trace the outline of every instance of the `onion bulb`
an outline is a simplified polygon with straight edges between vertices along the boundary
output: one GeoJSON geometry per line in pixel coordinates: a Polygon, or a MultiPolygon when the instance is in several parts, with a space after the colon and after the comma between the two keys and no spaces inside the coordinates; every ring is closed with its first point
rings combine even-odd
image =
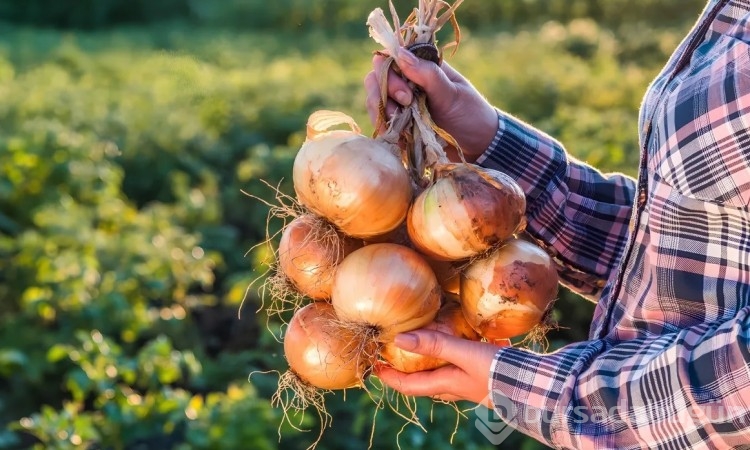
{"type": "Polygon", "coordinates": [[[284,337],[284,351],[291,371],[307,384],[322,389],[344,389],[361,385],[365,375],[371,366],[370,357],[374,352],[356,352],[362,347],[356,344],[357,337],[347,330],[340,328],[332,306],[325,302],[313,302],[297,310],[290,322],[284,337]]]}
{"type": "Polygon", "coordinates": [[[461,277],[460,296],[463,310],[469,324],[483,337],[491,341],[519,336],[527,333],[542,322],[543,317],[556,297],[558,289],[558,275],[555,265],[547,253],[534,244],[520,239],[512,239],[486,257],[472,262],[463,272],[461,277]]]}
{"type": "MultiPolygon", "coordinates": [[[[409,373],[426,370],[431,370],[450,364],[446,361],[438,358],[426,356],[400,349],[393,342],[385,343],[379,355],[394,368],[402,372],[409,373]]],[[[434,321],[424,328],[431,329],[464,339],[478,341],[482,339],[468,323],[464,317],[460,304],[450,301],[441,307],[434,321]]]]}
{"type": "Polygon", "coordinates": [[[459,260],[477,255],[509,238],[524,227],[526,203],[524,193],[514,180],[502,172],[467,164],[452,164],[439,169],[436,181],[416,198],[408,214],[407,223],[410,238],[419,251],[436,259],[447,260],[459,260]]]}
{"type": "Polygon", "coordinates": [[[400,157],[387,144],[360,134],[360,130],[352,118],[342,113],[331,111],[317,111],[309,117],[307,129],[307,138],[297,154],[293,166],[293,184],[299,202],[335,225],[346,234],[353,237],[365,238],[383,234],[396,228],[405,219],[412,197],[412,187],[410,179],[400,157]],[[325,130],[341,123],[349,124],[351,130],[325,130]]]}
{"type": "Polygon", "coordinates": [[[466,262],[454,261],[445,261],[433,259],[434,258],[424,257],[433,270],[440,285],[442,290],[446,293],[453,294],[459,294],[460,282],[461,266],[466,262]]]}
{"type": "Polygon", "coordinates": [[[410,240],[406,226],[406,220],[395,229],[383,234],[371,237],[366,240],[366,244],[383,243],[390,243],[397,244],[414,249],[410,240]]]}
{"type": "Polygon", "coordinates": [[[343,260],[336,271],[332,296],[332,303],[338,318],[343,322],[349,323],[381,342],[391,341],[396,334],[423,327],[434,319],[440,306],[441,292],[435,276],[430,267],[420,255],[413,250],[397,244],[387,243],[379,243],[366,246],[353,252],[343,260]]]}
{"type": "Polygon", "coordinates": [[[279,268],[302,294],[316,300],[329,299],[331,295],[331,291],[336,267],[349,253],[362,246],[362,242],[351,238],[344,235],[322,219],[312,215],[304,215],[296,218],[285,227],[279,245],[278,256],[279,268]]]}

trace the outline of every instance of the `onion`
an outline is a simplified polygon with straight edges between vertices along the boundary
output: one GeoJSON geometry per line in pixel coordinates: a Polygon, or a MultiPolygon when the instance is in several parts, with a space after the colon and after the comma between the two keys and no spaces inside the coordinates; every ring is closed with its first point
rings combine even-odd
{"type": "Polygon", "coordinates": [[[407,247],[390,243],[379,243],[366,246],[353,252],[339,265],[335,276],[332,297],[332,303],[338,317],[343,322],[349,323],[381,342],[391,341],[396,334],[425,326],[433,320],[440,306],[440,288],[430,267],[420,255],[407,247]]]}
{"type": "Polygon", "coordinates": [[[410,240],[406,226],[406,220],[396,228],[384,234],[374,236],[365,240],[366,244],[383,243],[390,243],[397,244],[414,249],[413,245],[410,240]]]}
{"type": "Polygon", "coordinates": [[[349,236],[364,238],[383,234],[396,228],[405,219],[412,197],[412,187],[410,179],[400,157],[395,154],[387,144],[361,135],[358,127],[352,118],[342,113],[330,111],[317,111],[309,117],[307,131],[307,138],[296,156],[293,167],[294,188],[300,203],[332,223],[349,236]],[[324,131],[331,127],[342,123],[348,124],[352,130],[324,131]]]}
{"type": "Polygon", "coordinates": [[[544,316],[556,297],[558,288],[558,276],[556,268],[548,254],[532,243],[518,239],[512,239],[487,257],[473,262],[462,272],[460,292],[461,303],[467,321],[480,335],[489,340],[509,338],[525,334],[541,323],[544,316]]]}
{"type": "Polygon", "coordinates": [[[280,269],[301,293],[315,300],[330,299],[331,291],[336,267],[349,253],[362,246],[362,242],[345,236],[322,219],[312,215],[304,215],[294,219],[285,227],[279,244],[278,257],[280,269]]]}
{"type": "Polygon", "coordinates": [[[419,251],[436,259],[447,260],[459,260],[477,255],[509,238],[525,226],[524,218],[526,203],[524,193],[515,181],[502,172],[467,164],[450,164],[438,171],[437,180],[416,198],[408,214],[407,224],[410,238],[419,251]]]}
{"type": "Polygon", "coordinates": [[[458,294],[460,289],[460,283],[461,267],[466,263],[461,261],[443,261],[434,259],[429,257],[424,257],[433,270],[440,285],[442,290],[446,293],[453,294],[458,294]]]}
{"type": "MultiPolygon", "coordinates": [[[[340,328],[332,306],[325,302],[313,302],[299,309],[292,318],[284,337],[284,352],[292,372],[304,382],[316,388],[334,390],[360,386],[371,364],[367,353],[354,351],[362,348],[356,341],[356,337],[350,331],[340,328]]],[[[374,354],[374,350],[369,355],[374,354]]]]}
{"type": "MultiPolygon", "coordinates": [[[[446,361],[438,358],[426,356],[400,349],[393,342],[385,344],[380,354],[382,358],[398,371],[409,373],[426,370],[431,370],[450,364],[446,361]]],[[[424,328],[435,330],[464,339],[478,341],[482,339],[468,323],[464,317],[460,304],[450,301],[441,307],[434,321],[424,328]]]]}

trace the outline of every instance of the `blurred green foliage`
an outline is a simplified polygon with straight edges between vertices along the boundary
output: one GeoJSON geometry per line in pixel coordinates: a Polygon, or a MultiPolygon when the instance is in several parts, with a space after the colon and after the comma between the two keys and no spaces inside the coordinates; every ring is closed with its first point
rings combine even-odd
{"type": "MultiPolygon", "coordinates": [[[[0,16],[17,23],[68,28],[101,28],[119,24],[148,23],[179,19],[198,24],[259,30],[300,30],[321,29],[362,33],[362,26],[369,12],[376,7],[387,8],[388,4],[381,0],[330,0],[315,2],[303,0],[225,0],[215,1],[191,0],[56,0],[0,0],[0,16]]],[[[635,22],[677,26],[695,20],[696,14],[705,4],[704,0],[494,0],[465,2],[460,9],[461,22],[472,29],[538,24],[553,19],[566,22],[576,18],[590,18],[600,23],[616,27],[622,24],[635,22]]],[[[402,13],[410,11],[417,3],[410,0],[393,0],[394,5],[402,13]]]]}
{"type": "MultiPolygon", "coordinates": [[[[290,193],[291,165],[309,113],[322,107],[351,113],[369,133],[361,84],[375,48],[362,25],[369,11],[385,2],[341,0],[323,2],[239,0],[89,1],[0,0],[0,117],[0,425],[0,448],[221,449],[305,448],[316,437],[316,415],[308,414],[301,424],[313,432],[302,434],[285,425],[276,436],[283,414],[270,404],[277,376],[250,372],[286,369],[280,345],[266,329],[266,318],[255,314],[260,298],[248,284],[264,271],[268,255],[260,248],[245,254],[265,236],[267,207],[242,192],[271,200],[274,192],[261,179],[290,193]]],[[[463,33],[461,47],[450,63],[466,74],[493,103],[560,138],[575,156],[607,170],[633,174],[638,163],[636,113],[646,86],[694,20],[704,1],[680,0],[497,0],[468,2],[458,11],[463,33]]],[[[374,448],[393,448],[397,439],[404,448],[447,448],[457,419],[453,409],[420,401],[420,413],[429,434],[411,426],[387,409],[378,411],[374,448]]],[[[334,428],[324,435],[321,448],[356,449],[368,446],[375,409],[367,395],[353,392],[328,398],[334,428]]],[[[552,348],[585,338],[593,306],[564,291],[554,312],[563,328],[550,334],[552,348]]],[[[473,412],[465,413],[453,442],[457,448],[480,449],[491,447],[473,425],[473,412]]],[[[503,444],[504,448],[537,449],[540,445],[515,434],[503,444]]],[[[413,4],[399,1],[399,9],[413,4]]]]}

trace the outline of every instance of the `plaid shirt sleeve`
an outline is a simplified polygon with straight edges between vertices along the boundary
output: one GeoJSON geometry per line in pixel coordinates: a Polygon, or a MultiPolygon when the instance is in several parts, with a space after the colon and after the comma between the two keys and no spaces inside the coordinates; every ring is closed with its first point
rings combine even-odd
{"type": "Polygon", "coordinates": [[[601,291],[588,341],[571,344],[551,354],[539,354],[518,348],[500,348],[491,369],[489,386],[496,412],[518,430],[556,448],[750,449],[750,132],[750,3],[746,0],[710,0],[696,25],[650,87],[641,109],[641,163],[637,183],[619,175],[605,176],[572,159],[556,141],[503,113],[496,141],[480,162],[515,175],[529,197],[529,232],[545,244],[560,261],[590,277],[609,278],[601,291]]]}
{"type": "Polygon", "coordinates": [[[510,174],[519,184],[527,196],[527,233],[554,257],[562,279],[570,288],[583,295],[594,296],[600,291],[619,259],[627,238],[635,187],[634,179],[621,174],[604,174],[569,155],[558,141],[518,119],[498,110],[499,128],[489,150],[478,159],[476,163],[510,174]]]}

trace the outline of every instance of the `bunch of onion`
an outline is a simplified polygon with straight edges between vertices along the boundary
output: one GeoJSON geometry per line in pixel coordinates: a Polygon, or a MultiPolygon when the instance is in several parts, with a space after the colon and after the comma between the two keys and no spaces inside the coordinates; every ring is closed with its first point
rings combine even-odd
{"type": "Polygon", "coordinates": [[[558,287],[558,275],[556,267],[548,254],[538,246],[525,240],[513,238],[484,258],[474,260],[461,274],[460,296],[463,312],[468,322],[480,335],[491,341],[523,335],[544,324],[544,319],[557,295],[558,287]]]}
{"type": "MultiPolygon", "coordinates": [[[[285,227],[278,254],[278,271],[304,296],[320,300],[295,311],[283,341],[290,368],[280,381],[279,391],[293,390],[292,407],[311,404],[324,411],[320,392],[360,386],[374,361],[378,358],[405,372],[434,369],[448,363],[397,349],[392,342],[397,334],[427,327],[466,339],[486,339],[503,346],[507,339],[527,332],[541,321],[557,291],[557,274],[550,258],[539,248],[514,236],[524,228],[525,196],[520,187],[507,175],[464,162],[450,163],[444,149],[452,145],[461,156],[459,144],[430,119],[424,94],[416,90],[413,103],[385,120],[374,138],[365,137],[352,118],[337,111],[316,111],[308,119],[306,139],[295,159],[292,173],[296,200],[306,213],[285,227]],[[461,303],[447,302],[441,307],[442,297],[457,297],[461,303]]],[[[368,17],[371,35],[385,47],[385,55],[393,55],[402,46],[408,46],[423,57],[437,61],[442,58],[435,46],[435,33],[446,23],[452,23],[459,39],[454,13],[461,0],[451,5],[441,0],[420,0],[418,7],[402,26],[391,3],[392,29],[379,8],[368,17]]]]}

